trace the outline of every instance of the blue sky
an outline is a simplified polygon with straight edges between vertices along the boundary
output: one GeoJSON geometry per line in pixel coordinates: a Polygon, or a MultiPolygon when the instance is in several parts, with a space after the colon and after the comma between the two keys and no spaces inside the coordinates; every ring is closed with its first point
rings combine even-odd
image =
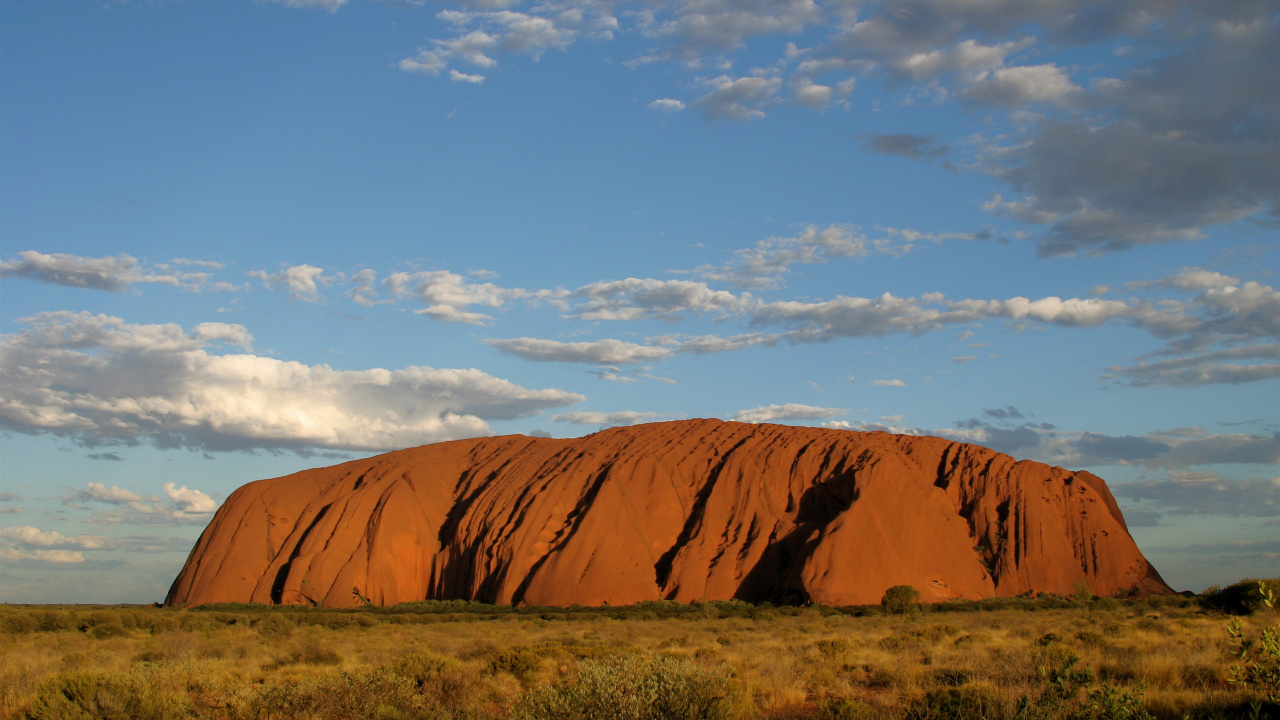
{"type": "Polygon", "coordinates": [[[382,2],[352,0],[0,3],[0,602],[145,602],[160,600],[216,505],[243,482],[417,444],[487,434],[581,435],[609,426],[667,419],[713,417],[945,436],[1105,477],[1119,499],[1139,545],[1174,587],[1194,590],[1280,569],[1280,236],[1277,232],[1280,18],[1275,2],[734,0],[382,2]]]}

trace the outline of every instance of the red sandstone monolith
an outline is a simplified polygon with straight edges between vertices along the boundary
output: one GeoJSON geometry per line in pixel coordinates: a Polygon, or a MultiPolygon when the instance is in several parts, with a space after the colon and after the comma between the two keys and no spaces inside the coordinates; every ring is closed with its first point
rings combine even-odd
{"type": "Polygon", "coordinates": [[[913,585],[927,602],[1039,593],[1069,594],[1082,582],[1099,596],[1172,593],[1136,547],[1107,485],[1094,475],[1012,458],[985,448],[937,438],[708,420],[689,420],[611,429],[577,439],[502,436],[439,443],[248,484],[233,492],[206,528],[168,594],[166,604],[189,605],[223,602],[308,603],[339,607],[440,599],[543,605],[623,605],[649,600],[731,599],[837,605],[876,604],[891,585],[913,585]]]}

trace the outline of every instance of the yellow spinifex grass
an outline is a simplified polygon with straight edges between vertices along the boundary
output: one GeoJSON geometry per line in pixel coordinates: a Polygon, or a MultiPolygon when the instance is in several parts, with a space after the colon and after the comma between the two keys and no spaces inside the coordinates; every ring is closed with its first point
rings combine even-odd
{"type": "MultiPolygon", "coordinates": [[[[608,706],[617,718],[645,718],[657,711],[667,718],[804,718],[1050,720],[1243,717],[1258,707],[1258,693],[1228,682],[1234,657],[1228,652],[1227,617],[1184,597],[1137,601],[1012,601],[898,615],[882,614],[878,609],[774,608],[720,602],[689,607],[659,602],[627,608],[521,610],[460,603],[349,611],[232,606],[204,609],[137,607],[0,606],[0,718],[283,718],[588,718],[608,706]]],[[[1241,632],[1253,637],[1276,621],[1269,614],[1242,617],[1241,632]]]]}

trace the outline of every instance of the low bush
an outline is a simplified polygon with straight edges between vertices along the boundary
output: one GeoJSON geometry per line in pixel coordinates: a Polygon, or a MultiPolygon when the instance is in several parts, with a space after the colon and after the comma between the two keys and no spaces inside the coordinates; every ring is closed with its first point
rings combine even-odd
{"type": "Polygon", "coordinates": [[[575,672],[549,685],[532,690],[519,701],[512,712],[512,720],[597,720],[604,717],[613,720],[729,720],[735,713],[734,694],[739,691],[732,675],[723,666],[709,667],[684,659],[667,656],[647,657],[632,655],[583,661],[575,672]]]}
{"type": "Polygon", "coordinates": [[[510,674],[522,682],[526,682],[542,668],[542,658],[531,649],[520,647],[500,650],[491,654],[488,663],[488,671],[492,673],[505,672],[510,674]]]}
{"type": "Polygon", "coordinates": [[[899,585],[888,588],[882,599],[881,604],[885,611],[894,614],[905,614],[921,610],[919,604],[920,592],[910,585],[899,585]]]}
{"type": "Polygon", "coordinates": [[[1208,589],[1199,597],[1199,604],[1203,609],[1233,615],[1250,615],[1265,608],[1263,589],[1268,589],[1273,593],[1280,593],[1280,578],[1264,579],[1246,579],[1223,588],[1215,586],[1208,589]]]}
{"type": "Polygon", "coordinates": [[[160,690],[147,676],[134,672],[125,673],[88,670],[56,675],[41,682],[36,691],[36,698],[27,716],[31,720],[170,720],[189,716],[189,705],[184,698],[160,690]]]}
{"type": "Polygon", "coordinates": [[[925,695],[909,704],[903,720],[1004,720],[1013,716],[1015,708],[1007,696],[996,689],[983,686],[967,686],[959,688],[948,688],[929,691],[925,695]]]}
{"type": "Polygon", "coordinates": [[[351,720],[356,718],[376,720],[445,719],[450,717],[445,711],[432,707],[417,693],[409,679],[383,668],[368,671],[307,677],[300,682],[281,682],[263,686],[240,700],[236,707],[230,708],[232,717],[245,720],[264,718],[275,720],[351,720]]]}

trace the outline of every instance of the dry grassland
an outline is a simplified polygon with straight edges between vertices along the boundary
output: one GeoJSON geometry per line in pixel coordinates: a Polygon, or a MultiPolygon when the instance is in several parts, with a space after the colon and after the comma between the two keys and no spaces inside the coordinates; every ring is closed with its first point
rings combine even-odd
{"type": "MultiPolygon", "coordinates": [[[[1233,665],[1241,665],[1225,628],[1229,618],[1188,598],[1158,598],[1140,601],[1030,601],[976,604],[904,615],[882,614],[877,608],[770,608],[723,602],[681,607],[663,602],[616,609],[514,610],[458,603],[424,603],[390,609],[348,612],[239,606],[204,609],[0,606],[0,717],[161,719],[426,718],[516,719],[751,718],[1070,720],[1099,719],[1280,717],[1264,699],[1265,688],[1231,683],[1233,665]]],[[[1272,610],[1242,618],[1242,632],[1254,640],[1277,621],[1272,610]]]]}

